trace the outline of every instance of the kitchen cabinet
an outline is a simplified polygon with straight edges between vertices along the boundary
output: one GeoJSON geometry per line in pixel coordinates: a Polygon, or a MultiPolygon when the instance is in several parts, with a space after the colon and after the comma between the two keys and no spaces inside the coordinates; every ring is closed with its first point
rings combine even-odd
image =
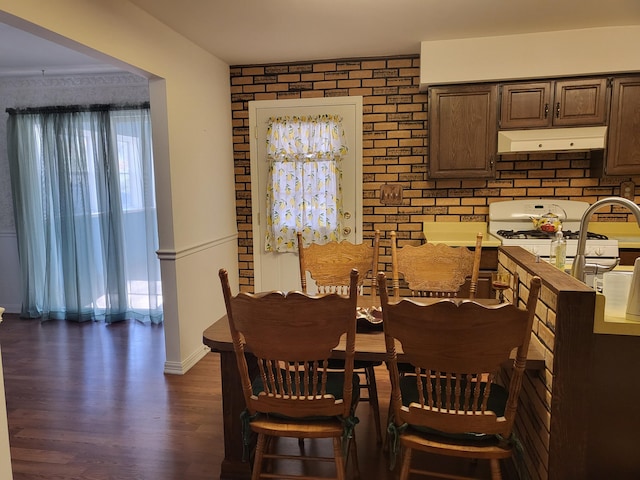
{"type": "Polygon", "coordinates": [[[566,79],[551,81],[512,83],[502,84],[500,88],[501,92],[500,105],[500,129],[515,129],[605,125],[607,120],[608,93],[607,78],[573,79],[566,79]]]}
{"type": "Polygon", "coordinates": [[[497,83],[459,86],[433,87],[428,89],[429,153],[428,178],[492,178],[495,174],[495,158],[497,150],[497,108],[498,88],[497,83]]]}
{"type": "Polygon", "coordinates": [[[620,265],[626,266],[630,266],[635,264],[636,259],[640,257],[640,249],[635,248],[627,249],[619,248],[620,265]]]}
{"type": "Polygon", "coordinates": [[[483,248],[482,250],[480,266],[480,271],[477,288],[477,298],[496,298],[496,292],[493,288],[492,283],[492,273],[498,270],[498,248],[483,248]]]}
{"type": "MultiPolygon", "coordinates": [[[[492,248],[485,248],[483,247],[481,255],[480,268],[476,293],[476,298],[496,298],[496,292],[492,285],[492,273],[498,270],[498,249],[494,247],[492,248]]],[[[470,286],[470,278],[461,287],[458,296],[464,298],[469,296],[470,286]]]]}
{"type": "Polygon", "coordinates": [[[604,163],[604,175],[633,175],[640,174],[640,130],[640,76],[614,78],[612,84],[612,92],[611,109],[607,142],[604,163]]]}

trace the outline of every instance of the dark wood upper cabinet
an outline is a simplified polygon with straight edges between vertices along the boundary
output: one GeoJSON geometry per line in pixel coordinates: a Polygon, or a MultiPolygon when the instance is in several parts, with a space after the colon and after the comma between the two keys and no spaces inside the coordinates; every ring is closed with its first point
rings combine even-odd
{"type": "Polygon", "coordinates": [[[607,78],[572,79],[552,81],[517,83],[510,83],[501,85],[500,129],[517,129],[559,127],[601,125],[605,125],[607,121],[608,102],[607,87],[607,78]]]}
{"type": "Polygon", "coordinates": [[[610,117],[604,171],[605,175],[633,175],[640,174],[640,76],[614,78],[612,84],[611,112],[610,117]]]}
{"type": "Polygon", "coordinates": [[[429,144],[429,163],[428,174],[429,178],[492,178],[495,174],[495,158],[497,150],[497,124],[498,84],[478,84],[471,85],[429,88],[428,94],[429,144]]]}
{"type": "Polygon", "coordinates": [[[552,98],[551,82],[536,82],[532,83],[504,84],[501,87],[500,127],[504,129],[529,128],[538,128],[550,126],[551,113],[550,113],[552,98]]]}

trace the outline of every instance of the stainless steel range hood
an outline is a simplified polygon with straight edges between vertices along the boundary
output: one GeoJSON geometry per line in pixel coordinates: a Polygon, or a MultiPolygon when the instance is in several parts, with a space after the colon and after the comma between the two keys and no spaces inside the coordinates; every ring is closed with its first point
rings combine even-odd
{"type": "Polygon", "coordinates": [[[498,132],[498,154],[524,152],[585,151],[605,148],[607,128],[605,125],[595,127],[557,128],[524,130],[504,130],[498,132]]]}

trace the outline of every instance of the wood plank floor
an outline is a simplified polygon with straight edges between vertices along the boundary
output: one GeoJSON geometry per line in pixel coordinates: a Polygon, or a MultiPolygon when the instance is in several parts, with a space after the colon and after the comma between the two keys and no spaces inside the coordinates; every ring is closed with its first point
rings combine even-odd
{"type": "MultiPolygon", "coordinates": [[[[14,480],[218,480],[223,455],[219,357],[214,353],[208,354],[184,376],[164,375],[163,370],[165,355],[163,326],[146,326],[133,321],[113,324],[26,320],[20,320],[15,315],[5,314],[0,333],[14,480]]],[[[359,423],[357,429],[359,462],[362,480],[390,480],[395,478],[388,469],[386,457],[376,443],[373,419],[369,405],[363,402],[358,408],[359,423]]],[[[390,392],[386,369],[382,366],[376,371],[384,425],[390,392]]],[[[445,471],[458,474],[468,469],[469,465],[460,460],[447,461],[424,459],[438,462],[445,471]]],[[[476,472],[481,478],[490,478],[481,461],[476,472]]],[[[297,443],[285,444],[284,448],[298,448],[297,443]]],[[[307,448],[326,448],[310,444],[307,448]]]]}

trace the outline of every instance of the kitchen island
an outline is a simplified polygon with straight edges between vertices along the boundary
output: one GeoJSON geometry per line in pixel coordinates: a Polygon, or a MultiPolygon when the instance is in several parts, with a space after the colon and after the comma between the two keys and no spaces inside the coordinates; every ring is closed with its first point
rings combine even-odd
{"type": "Polygon", "coordinates": [[[528,373],[524,380],[516,434],[524,449],[514,459],[524,478],[562,480],[567,479],[640,478],[640,457],[637,453],[637,433],[640,429],[640,420],[635,413],[640,393],[640,385],[637,381],[637,368],[640,351],[640,336],[594,334],[595,290],[545,262],[537,262],[534,255],[517,246],[503,246],[498,248],[498,268],[519,276],[518,292],[522,303],[529,297],[526,288],[532,275],[539,275],[543,282],[534,327],[534,337],[545,350],[545,369],[538,374],[528,373]]]}

